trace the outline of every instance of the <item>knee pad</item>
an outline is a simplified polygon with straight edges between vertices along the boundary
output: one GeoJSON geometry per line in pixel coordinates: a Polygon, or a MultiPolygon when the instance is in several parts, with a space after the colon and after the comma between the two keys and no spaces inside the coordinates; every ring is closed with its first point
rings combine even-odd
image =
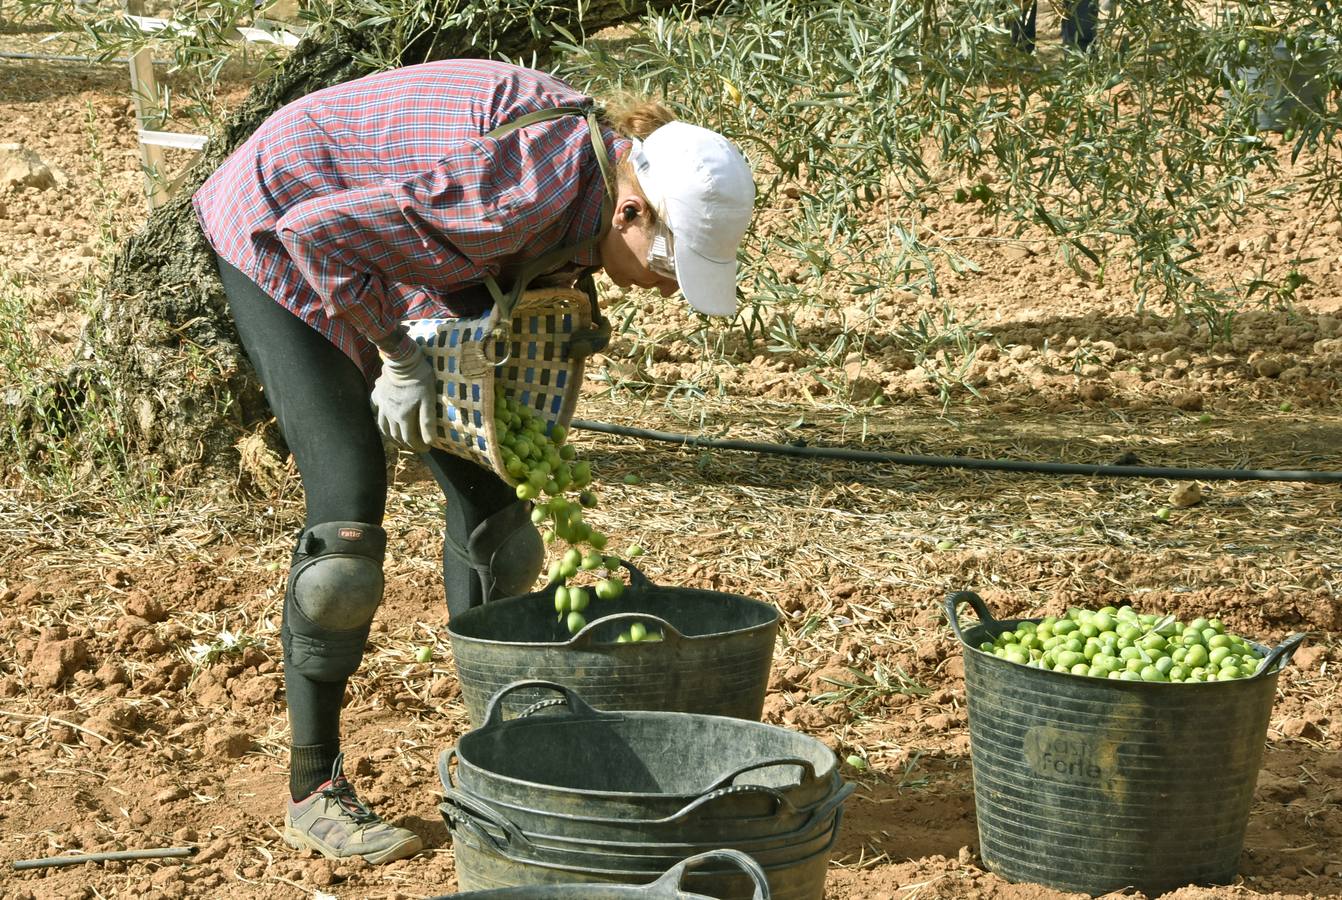
{"type": "Polygon", "coordinates": [[[281,639],[288,664],[305,677],[322,682],[344,681],[358,668],[375,612],[382,599],[384,584],[382,570],[387,533],[379,526],[355,522],[333,522],[315,525],[300,534],[287,582],[281,639]]]}
{"type": "Polygon", "coordinates": [[[538,530],[530,518],[531,505],[524,501],[510,505],[488,517],[473,530],[468,541],[467,552],[470,563],[480,578],[484,602],[519,595],[530,590],[540,573],[544,563],[545,549],[538,530]]]}

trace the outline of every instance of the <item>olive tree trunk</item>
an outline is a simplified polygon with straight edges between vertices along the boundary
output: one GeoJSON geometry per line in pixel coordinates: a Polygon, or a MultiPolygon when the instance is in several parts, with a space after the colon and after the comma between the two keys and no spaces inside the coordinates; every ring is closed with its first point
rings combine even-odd
{"type": "MultiPolygon", "coordinates": [[[[154,211],[145,226],[121,246],[111,267],[102,302],[86,329],[82,356],[54,393],[66,420],[104,425],[132,459],[146,458],[176,482],[237,477],[240,443],[248,437],[251,446],[269,416],[259,386],[237,339],[211,257],[190,205],[191,194],[274,110],[312,91],[370,73],[375,65],[364,61],[397,40],[395,21],[381,29],[329,27],[303,41],[269,79],[254,86],[247,99],[209,143],[200,161],[186,174],[172,199],[154,211]]],[[[552,34],[552,23],[589,32],[636,18],[652,7],[672,7],[670,0],[588,0],[580,23],[576,11],[556,9],[552,21],[538,23],[527,18],[488,23],[498,52],[529,55],[540,34],[552,34]]],[[[402,64],[482,54],[465,25],[449,24],[436,32],[420,36],[397,56],[402,64]]],[[[461,22],[461,2],[441,0],[444,22],[461,22]]]]}

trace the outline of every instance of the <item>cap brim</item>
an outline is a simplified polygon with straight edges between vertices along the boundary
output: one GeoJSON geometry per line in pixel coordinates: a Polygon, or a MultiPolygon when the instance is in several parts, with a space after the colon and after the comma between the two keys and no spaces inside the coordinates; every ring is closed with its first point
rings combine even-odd
{"type": "Polygon", "coordinates": [[[720,262],[709,259],[686,247],[676,247],[675,260],[678,285],[689,304],[696,310],[704,314],[714,316],[733,316],[737,310],[736,290],[737,276],[737,263],[735,258],[728,262],[720,262]]]}

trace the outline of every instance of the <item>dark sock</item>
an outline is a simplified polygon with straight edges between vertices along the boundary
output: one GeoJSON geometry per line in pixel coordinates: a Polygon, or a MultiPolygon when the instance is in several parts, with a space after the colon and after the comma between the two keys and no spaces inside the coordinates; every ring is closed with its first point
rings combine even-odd
{"type": "Polygon", "coordinates": [[[292,799],[297,802],[313,794],[319,786],[330,779],[332,767],[339,752],[339,745],[319,744],[317,745],[293,745],[291,749],[290,772],[290,791],[292,799]]]}
{"type": "Polygon", "coordinates": [[[340,750],[340,716],[345,690],[345,682],[316,682],[286,666],[284,671],[291,737],[290,790],[292,798],[297,801],[311,795],[319,786],[330,778],[332,767],[340,750]]]}

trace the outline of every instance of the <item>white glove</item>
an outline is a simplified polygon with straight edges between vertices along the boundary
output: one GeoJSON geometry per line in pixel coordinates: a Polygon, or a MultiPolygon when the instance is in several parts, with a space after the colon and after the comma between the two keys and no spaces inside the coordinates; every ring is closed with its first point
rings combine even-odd
{"type": "Polygon", "coordinates": [[[374,384],[371,399],[379,430],[390,439],[418,453],[428,452],[436,417],[435,382],[432,367],[422,350],[416,347],[413,352],[400,359],[383,358],[382,372],[374,384]]]}

